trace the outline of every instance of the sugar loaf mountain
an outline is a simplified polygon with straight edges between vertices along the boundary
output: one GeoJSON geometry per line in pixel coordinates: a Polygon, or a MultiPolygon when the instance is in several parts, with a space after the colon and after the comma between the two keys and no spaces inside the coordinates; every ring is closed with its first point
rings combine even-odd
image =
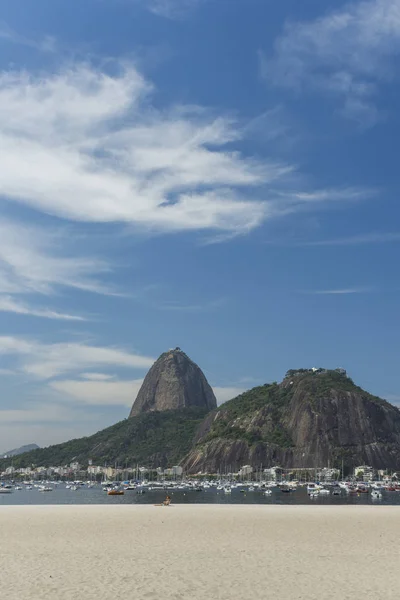
{"type": "MultiPolygon", "coordinates": [[[[229,471],[236,470],[246,463],[255,467],[279,465],[286,468],[303,467],[338,466],[343,463],[349,468],[363,463],[377,468],[400,469],[400,410],[386,401],[368,393],[356,385],[343,370],[307,369],[289,370],[281,383],[266,384],[252,389],[218,407],[214,393],[200,368],[181,349],[177,348],[161,355],[146,376],[128,418],[91,436],[25,453],[12,459],[15,467],[61,465],[76,461],[83,465],[91,459],[94,464],[129,466],[142,465],[153,468],[181,464],[187,473],[229,471]]],[[[7,465],[3,459],[0,466],[7,465]]]]}

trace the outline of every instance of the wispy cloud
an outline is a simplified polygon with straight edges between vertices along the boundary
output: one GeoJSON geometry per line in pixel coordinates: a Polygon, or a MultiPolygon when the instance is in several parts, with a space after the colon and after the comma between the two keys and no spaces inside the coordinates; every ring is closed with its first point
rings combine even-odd
{"type": "Polygon", "coordinates": [[[400,240],[400,233],[367,233],[358,235],[340,238],[328,239],[301,243],[301,245],[319,246],[335,246],[362,245],[399,242],[400,240]]]}
{"type": "Polygon", "coordinates": [[[373,291],[373,288],[362,287],[356,287],[352,288],[343,288],[335,289],[319,290],[303,291],[302,293],[308,294],[321,295],[343,295],[358,294],[369,293],[373,291]]]}
{"type": "MultiPolygon", "coordinates": [[[[50,387],[61,394],[88,405],[111,405],[131,407],[138,393],[144,379],[108,381],[83,381],[76,379],[50,381],[50,387]]],[[[219,405],[237,396],[246,390],[240,387],[214,387],[213,389],[219,405]]]]}
{"type": "Polygon", "coordinates": [[[400,0],[367,0],[360,2],[352,2],[312,21],[287,23],[283,35],[276,40],[272,57],[261,56],[262,72],[267,81],[272,84],[301,91],[321,91],[340,99],[343,114],[355,119],[364,125],[373,125],[379,117],[375,102],[378,91],[378,84],[397,78],[397,58],[400,47],[400,0]]]}
{"type": "Polygon", "coordinates": [[[166,302],[157,304],[157,309],[161,310],[183,312],[206,312],[218,309],[222,307],[225,303],[225,299],[221,298],[213,301],[205,301],[201,303],[195,304],[186,304],[181,302],[175,301],[166,302]]]}
{"type": "Polygon", "coordinates": [[[127,68],[118,76],[111,76],[83,64],[55,75],[35,78],[24,73],[3,73],[0,77],[0,159],[3,165],[0,176],[0,193],[16,201],[25,203],[44,212],[78,221],[107,222],[130,222],[148,229],[172,231],[199,229],[213,229],[230,230],[256,227],[265,217],[265,208],[262,202],[248,201],[238,192],[240,188],[261,185],[280,178],[288,172],[288,166],[262,163],[223,149],[226,144],[239,138],[233,121],[223,118],[212,118],[203,110],[191,107],[177,107],[161,113],[150,106],[148,97],[151,87],[135,69],[127,68]]]}
{"type": "Polygon", "coordinates": [[[114,379],[116,377],[113,375],[109,375],[109,374],[90,372],[92,373],[83,373],[79,376],[83,379],[91,381],[106,381],[114,379]]]}
{"type": "Polygon", "coordinates": [[[86,319],[80,316],[61,313],[50,309],[36,308],[20,302],[9,296],[0,296],[0,312],[6,312],[32,316],[50,319],[74,321],[85,321],[86,319]]]}
{"type": "MultiPolygon", "coordinates": [[[[139,6],[144,8],[158,16],[170,19],[179,19],[186,15],[198,6],[208,1],[209,0],[119,0],[119,1],[139,6]]],[[[110,0],[101,0],[106,2],[110,2],[110,0]]]]}
{"type": "Polygon", "coordinates": [[[95,405],[120,406],[131,407],[143,382],[143,378],[138,380],[116,381],[92,381],[70,380],[53,381],[49,384],[52,389],[62,394],[73,398],[77,401],[90,405],[95,405]]]}
{"type": "Polygon", "coordinates": [[[106,263],[94,258],[82,258],[74,252],[68,237],[59,232],[54,233],[50,230],[4,219],[0,220],[0,293],[7,294],[23,294],[30,293],[49,294],[54,292],[59,286],[75,288],[98,293],[113,293],[112,289],[101,283],[94,276],[107,272],[109,268],[106,263]],[[66,251],[70,256],[65,256],[66,251]]]}
{"type": "Polygon", "coordinates": [[[11,28],[8,24],[3,21],[0,21],[0,39],[16,44],[22,45],[43,52],[54,52],[56,49],[56,42],[54,37],[50,36],[46,36],[43,38],[35,39],[21,35],[11,28]]]}
{"type": "MultiPolygon", "coordinates": [[[[294,166],[273,160],[258,160],[231,149],[245,133],[242,126],[226,115],[216,116],[204,108],[189,106],[176,106],[160,111],[151,104],[151,86],[134,67],[126,67],[118,74],[111,75],[97,70],[85,63],[45,76],[36,77],[23,72],[1,73],[0,81],[0,193],[10,201],[26,204],[42,212],[75,221],[106,223],[129,223],[142,230],[170,232],[202,230],[214,231],[226,239],[249,232],[266,220],[317,202],[322,203],[355,197],[361,191],[351,188],[325,191],[291,191],[294,166]]],[[[72,267],[72,263],[64,261],[64,270],[72,267]]],[[[85,271],[87,265],[84,261],[79,267],[85,271]]]]}
{"type": "Polygon", "coordinates": [[[33,339],[2,336],[0,340],[0,354],[7,355],[15,358],[15,369],[39,379],[50,379],[64,374],[85,371],[98,367],[116,367],[132,369],[148,369],[154,362],[153,358],[132,353],[116,348],[92,346],[81,343],[71,343],[45,344],[33,339]]]}

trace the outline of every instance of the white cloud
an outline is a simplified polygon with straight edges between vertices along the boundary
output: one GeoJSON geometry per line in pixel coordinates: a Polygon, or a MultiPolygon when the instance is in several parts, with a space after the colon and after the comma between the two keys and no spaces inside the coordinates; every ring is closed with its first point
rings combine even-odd
{"type": "Polygon", "coordinates": [[[4,409],[0,410],[0,424],[9,423],[58,423],[73,420],[77,415],[64,406],[59,404],[43,404],[34,404],[17,409],[4,409]]]}
{"type": "Polygon", "coordinates": [[[60,233],[54,233],[39,227],[27,225],[13,221],[2,219],[0,223],[0,293],[6,294],[35,293],[47,294],[52,293],[57,286],[65,286],[98,293],[113,293],[105,285],[94,279],[93,275],[106,272],[108,268],[106,264],[97,259],[79,257],[70,249],[71,243],[69,237],[60,233]],[[69,256],[62,255],[67,252],[69,256]]]}
{"type": "Polygon", "coordinates": [[[375,233],[371,233],[361,234],[348,237],[320,240],[306,243],[303,245],[322,246],[336,246],[357,245],[381,243],[385,243],[400,242],[400,233],[389,233],[391,232],[375,233]]]}
{"type": "Polygon", "coordinates": [[[105,348],[76,343],[44,344],[34,340],[2,336],[0,340],[0,354],[14,356],[17,361],[16,367],[22,372],[40,379],[47,379],[59,376],[63,374],[86,370],[100,366],[107,367],[117,366],[121,368],[138,369],[148,369],[154,363],[154,359],[148,357],[130,353],[116,348],[105,348]]]}
{"type": "Polygon", "coordinates": [[[220,405],[227,401],[232,399],[245,392],[248,388],[232,387],[213,387],[214,393],[217,399],[217,404],[220,405]]]}
{"type": "MultiPolygon", "coordinates": [[[[119,0],[122,2],[130,3],[136,5],[141,6],[156,15],[170,19],[176,19],[182,17],[201,4],[206,2],[208,0],[119,0]]],[[[108,2],[111,0],[103,0],[108,2]]]]}
{"type": "Polygon", "coordinates": [[[176,18],[180,17],[200,4],[205,2],[205,0],[138,0],[146,5],[151,12],[158,15],[169,18],[176,18]]]}
{"type": "Polygon", "coordinates": [[[0,376],[11,376],[16,375],[16,372],[10,369],[8,369],[0,368],[0,376]]]}
{"type": "Polygon", "coordinates": [[[11,28],[8,24],[4,22],[0,22],[0,38],[8,42],[14,43],[20,45],[26,46],[43,52],[54,52],[56,47],[55,40],[52,36],[45,36],[44,38],[37,40],[19,34],[11,28]]]}
{"type": "MultiPolygon", "coordinates": [[[[94,381],[71,380],[63,380],[53,381],[49,384],[51,388],[62,394],[88,405],[111,405],[131,407],[138,393],[143,382],[143,379],[111,381],[102,380],[94,381]]],[[[214,387],[213,389],[216,396],[218,405],[220,405],[246,391],[244,388],[236,387],[214,387]]]]}
{"type": "Polygon", "coordinates": [[[105,381],[114,379],[114,377],[116,376],[102,373],[89,372],[91,373],[83,373],[80,375],[81,379],[85,379],[91,381],[105,381]]]}
{"type": "Polygon", "coordinates": [[[372,291],[371,288],[356,287],[352,288],[342,288],[336,289],[320,290],[316,290],[304,292],[308,294],[323,295],[342,295],[357,294],[368,293],[372,291]]]}
{"type": "Polygon", "coordinates": [[[91,381],[69,380],[54,381],[49,384],[51,388],[64,395],[71,397],[85,404],[91,405],[124,406],[130,409],[143,382],[143,379],[120,381],[91,381]]]}
{"type": "Polygon", "coordinates": [[[293,88],[299,91],[318,90],[341,99],[343,113],[365,125],[372,125],[378,118],[378,113],[374,103],[378,84],[389,81],[397,77],[397,56],[400,49],[400,0],[368,0],[360,2],[353,2],[312,21],[288,23],[282,36],[276,40],[272,58],[262,57],[262,70],[265,77],[270,83],[284,87],[293,88]]]}
{"type": "MultiPolygon", "coordinates": [[[[96,374],[96,379],[84,381],[78,379],[58,380],[49,383],[49,387],[58,392],[62,395],[70,397],[77,401],[90,405],[121,406],[131,407],[138,393],[143,382],[143,379],[107,381],[107,376],[96,374]]],[[[218,406],[246,391],[246,388],[236,387],[213,387],[218,406]]]]}
{"type": "MultiPolygon", "coordinates": [[[[294,166],[245,156],[232,148],[247,131],[230,117],[214,117],[208,110],[191,106],[177,106],[160,111],[151,106],[151,86],[132,66],[113,76],[86,65],[78,65],[54,74],[38,77],[19,72],[0,73],[0,193],[10,201],[26,204],[42,212],[75,221],[129,223],[146,231],[215,230],[225,239],[249,232],[265,220],[284,214],[288,207],[299,207],[312,201],[325,202],[347,197],[351,199],[360,191],[350,189],[332,190],[323,195],[318,191],[293,194],[289,189],[293,181],[294,166]]],[[[90,286],[83,276],[99,267],[91,261],[63,259],[62,280],[69,279],[69,285],[90,286]]],[[[36,237],[29,242],[44,261],[45,256],[36,237]]],[[[9,251],[5,261],[14,268],[14,251],[9,251]]],[[[10,245],[8,241],[0,244],[0,259],[10,245]]],[[[58,273],[56,266],[49,258],[46,267],[58,273]]],[[[23,251],[25,262],[29,257],[30,253],[23,251]]],[[[0,284],[5,275],[0,272],[0,284]]]]}
{"type": "Polygon", "coordinates": [[[149,102],[150,86],[134,68],[126,68],[121,74],[112,76],[95,70],[85,64],[46,77],[36,77],[20,72],[0,74],[0,193],[9,199],[27,204],[43,212],[73,220],[95,222],[130,222],[148,229],[174,231],[192,229],[248,230],[260,224],[265,217],[266,207],[263,202],[245,200],[239,190],[249,186],[256,187],[282,178],[292,170],[290,166],[271,163],[261,163],[224,147],[239,138],[239,131],[231,119],[214,117],[198,107],[177,107],[164,111],[156,111],[149,102]]]}
{"type": "Polygon", "coordinates": [[[9,296],[0,296],[0,312],[8,312],[44,318],[73,321],[84,321],[85,319],[79,316],[62,313],[49,309],[40,309],[29,306],[16,300],[9,296]]]}

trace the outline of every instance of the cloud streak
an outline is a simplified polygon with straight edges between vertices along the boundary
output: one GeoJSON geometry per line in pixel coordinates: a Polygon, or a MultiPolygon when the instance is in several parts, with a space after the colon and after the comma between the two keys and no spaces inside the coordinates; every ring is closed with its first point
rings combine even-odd
{"type": "Polygon", "coordinates": [[[38,78],[19,72],[1,74],[0,80],[0,159],[3,165],[0,175],[0,193],[9,199],[26,204],[43,212],[71,220],[93,222],[128,222],[149,230],[173,231],[203,229],[235,230],[256,228],[266,216],[263,202],[246,200],[240,189],[259,186],[279,179],[291,170],[289,166],[260,162],[223,148],[239,137],[233,121],[225,118],[213,118],[203,110],[193,107],[176,107],[163,112],[156,111],[149,102],[150,84],[132,67],[126,68],[118,75],[112,76],[95,70],[86,65],[80,65],[45,78],[38,78]]]}
{"type": "Polygon", "coordinates": [[[347,237],[306,242],[301,245],[318,246],[342,246],[363,245],[385,243],[395,243],[400,241],[400,233],[391,233],[368,233],[347,237]]]}
{"type": "Polygon", "coordinates": [[[340,100],[342,113],[346,116],[352,118],[365,125],[373,125],[379,117],[375,102],[378,91],[378,85],[382,82],[389,82],[397,77],[396,58],[400,49],[400,0],[368,0],[360,2],[353,2],[312,21],[287,23],[283,35],[276,40],[272,57],[261,55],[261,64],[263,76],[271,84],[301,92],[312,90],[325,93],[340,100]]]}
{"type": "Polygon", "coordinates": [[[28,293],[51,294],[60,286],[73,288],[96,293],[114,293],[111,289],[92,276],[107,272],[109,268],[105,263],[97,259],[78,257],[74,251],[69,249],[70,241],[68,237],[58,233],[53,233],[46,229],[3,219],[0,222],[0,293],[7,294],[24,294],[28,293]],[[62,255],[69,251],[69,256],[62,255]]]}
{"type": "Polygon", "coordinates": [[[370,289],[372,288],[355,287],[353,288],[341,288],[335,289],[319,290],[315,290],[304,292],[302,293],[317,295],[345,295],[358,294],[369,293],[374,290],[370,289]]]}
{"type": "Polygon", "coordinates": [[[67,373],[73,373],[100,367],[116,367],[132,369],[149,369],[154,362],[153,358],[132,353],[116,348],[92,346],[80,343],[70,343],[44,344],[36,340],[22,338],[2,336],[0,340],[0,353],[15,358],[15,368],[21,372],[38,379],[48,379],[60,376],[67,373]]]}
{"type": "Polygon", "coordinates": [[[49,309],[39,309],[28,305],[18,301],[9,296],[0,296],[0,311],[5,312],[50,319],[73,321],[85,321],[86,319],[82,317],[59,312],[49,309]]]}
{"type": "Polygon", "coordinates": [[[0,23],[0,39],[5,41],[24,46],[43,52],[53,52],[56,50],[56,46],[55,39],[51,36],[46,36],[40,40],[36,40],[19,34],[14,30],[10,27],[4,21],[0,23]]]}
{"type": "MultiPolygon", "coordinates": [[[[222,240],[246,234],[267,220],[319,203],[352,200],[364,192],[354,188],[309,191],[291,190],[295,166],[271,160],[260,160],[242,154],[233,147],[246,135],[245,129],[230,117],[214,115],[204,108],[177,105],[161,110],[155,109],[151,102],[152,86],[133,66],[126,66],[117,73],[111,74],[97,70],[87,64],[78,64],[54,74],[38,77],[22,72],[3,72],[0,77],[0,192],[7,200],[27,205],[41,212],[65,219],[90,223],[128,223],[143,232],[211,231],[222,240]]],[[[95,265],[75,261],[74,266],[87,274],[95,265]]],[[[70,286],[76,278],[83,289],[82,278],[70,276],[70,286]]],[[[71,262],[64,261],[64,271],[72,267],[71,262]]]]}

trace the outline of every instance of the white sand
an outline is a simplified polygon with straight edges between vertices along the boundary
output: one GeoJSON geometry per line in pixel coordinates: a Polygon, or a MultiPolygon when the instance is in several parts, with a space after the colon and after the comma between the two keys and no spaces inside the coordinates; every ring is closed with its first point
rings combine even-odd
{"type": "Polygon", "coordinates": [[[0,506],[0,597],[9,600],[117,600],[181,600],[241,600],[348,599],[392,599],[400,597],[400,507],[232,506],[177,505],[166,508],[126,505],[122,506],[0,506]]]}

